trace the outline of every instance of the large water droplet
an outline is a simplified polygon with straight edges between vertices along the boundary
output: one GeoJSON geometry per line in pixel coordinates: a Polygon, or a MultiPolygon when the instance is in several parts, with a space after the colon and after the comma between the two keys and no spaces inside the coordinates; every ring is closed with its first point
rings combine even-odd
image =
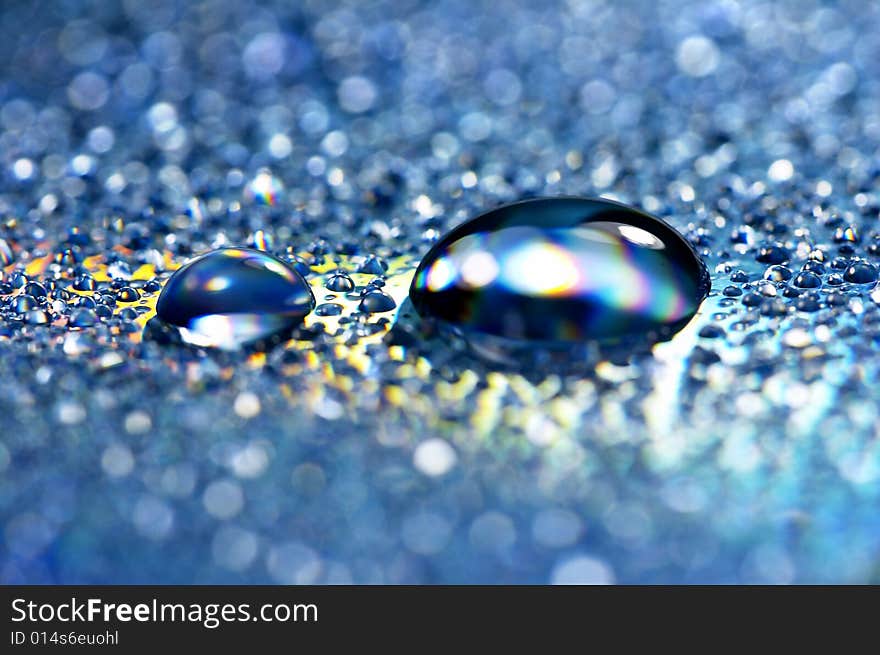
{"type": "Polygon", "coordinates": [[[194,345],[232,349],[288,332],[301,323],[304,317],[316,304],[309,286],[298,272],[282,261],[264,252],[243,248],[224,248],[203,255],[187,263],[170,278],[160,294],[156,308],[158,317],[164,322],[178,327],[183,340],[194,345]]]}
{"type": "Polygon", "coordinates": [[[418,314],[451,324],[467,332],[547,345],[586,342],[613,344],[662,340],[670,337],[691,320],[710,288],[708,271],[688,242],[669,225],[657,218],[615,202],[596,199],[552,198],[523,201],[494,209],[457,227],[433,246],[418,267],[409,294],[418,314]]]}

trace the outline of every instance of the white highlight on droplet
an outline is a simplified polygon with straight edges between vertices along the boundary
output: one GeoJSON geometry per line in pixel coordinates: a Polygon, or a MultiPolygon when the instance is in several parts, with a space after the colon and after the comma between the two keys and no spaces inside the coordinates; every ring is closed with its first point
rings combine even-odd
{"type": "Polygon", "coordinates": [[[481,288],[493,282],[498,275],[500,271],[498,264],[494,256],[490,252],[479,250],[468,254],[461,263],[459,267],[461,277],[464,282],[472,288],[481,288]]]}

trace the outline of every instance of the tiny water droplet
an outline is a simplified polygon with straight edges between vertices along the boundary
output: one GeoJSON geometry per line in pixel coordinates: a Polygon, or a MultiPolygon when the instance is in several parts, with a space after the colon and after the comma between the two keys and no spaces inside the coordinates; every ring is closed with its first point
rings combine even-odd
{"type": "Polygon", "coordinates": [[[378,313],[392,310],[396,307],[396,303],[392,297],[379,289],[373,289],[366,292],[363,296],[359,305],[358,309],[363,312],[370,313],[378,313]]]}
{"type": "Polygon", "coordinates": [[[90,327],[94,325],[98,322],[98,318],[92,309],[82,307],[76,309],[71,315],[69,322],[70,326],[78,328],[90,327]]]}
{"type": "Polygon", "coordinates": [[[88,275],[81,275],[75,279],[72,286],[75,290],[84,291],[94,291],[97,287],[95,279],[88,275]]]}
{"type": "Polygon", "coordinates": [[[298,325],[315,304],[309,285],[294,269],[282,261],[264,252],[243,248],[222,248],[197,257],[175,272],[161,292],[156,307],[157,315],[162,321],[178,327],[183,340],[194,345],[232,349],[288,332],[298,325]]]}
{"type": "Polygon", "coordinates": [[[140,297],[139,292],[135,289],[131,287],[121,287],[117,292],[117,296],[118,301],[123,302],[136,302],[140,297]]]}
{"type": "Polygon", "coordinates": [[[787,266],[775,265],[768,268],[765,272],[764,279],[774,282],[781,282],[789,280],[792,276],[792,271],[787,266]]]}
{"type": "Polygon", "coordinates": [[[319,316],[337,316],[341,314],[343,310],[343,306],[340,303],[324,303],[316,307],[315,314],[319,316]]]}
{"type": "Polygon", "coordinates": [[[325,287],[329,290],[337,292],[349,292],[355,289],[355,284],[352,278],[346,273],[342,271],[337,271],[329,277],[325,285],[325,287]]]}

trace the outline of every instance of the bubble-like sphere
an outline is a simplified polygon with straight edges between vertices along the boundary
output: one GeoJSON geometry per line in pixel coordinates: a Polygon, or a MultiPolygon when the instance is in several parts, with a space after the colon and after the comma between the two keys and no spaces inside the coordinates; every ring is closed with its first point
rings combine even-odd
{"type": "Polygon", "coordinates": [[[288,264],[264,252],[245,248],[232,247],[211,251],[190,261],[174,273],[162,290],[156,308],[158,319],[177,327],[183,340],[194,345],[232,350],[288,332],[301,323],[303,319],[316,305],[309,284],[288,264]]]}
{"type": "Polygon", "coordinates": [[[666,340],[689,322],[710,290],[709,272],[687,240],[660,219],[618,203],[600,199],[574,198],[548,198],[523,201],[493,209],[455,228],[433,246],[418,267],[409,294],[414,307],[422,317],[435,319],[472,333],[550,345],[590,341],[606,344],[666,340]]]}

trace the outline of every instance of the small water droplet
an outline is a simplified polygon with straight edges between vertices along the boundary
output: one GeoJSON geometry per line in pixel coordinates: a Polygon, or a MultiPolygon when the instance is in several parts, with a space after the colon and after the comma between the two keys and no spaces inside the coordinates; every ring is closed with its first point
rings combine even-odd
{"type": "Polygon", "coordinates": [[[121,302],[136,302],[140,298],[140,294],[137,290],[131,287],[122,287],[117,291],[116,298],[121,302]]]}
{"type": "Polygon", "coordinates": [[[764,279],[774,282],[781,282],[789,280],[792,276],[792,271],[787,266],[775,265],[768,268],[765,272],[764,279]]]}
{"type": "Polygon", "coordinates": [[[379,289],[373,289],[366,292],[363,296],[359,305],[358,309],[363,312],[370,313],[378,313],[392,310],[396,307],[396,303],[392,297],[379,289]]]}
{"type": "Polygon", "coordinates": [[[454,229],[434,246],[419,265],[409,294],[417,313],[478,333],[503,338],[553,344],[592,341],[615,343],[668,338],[688,323],[709,291],[709,272],[686,240],[665,222],[642,212],[614,202],[599,199],[559,198],[523,201],[491,210],[454,229]]]}
{"type": "Polygon", "coordinates": [[[69,323],[71,327],[81,328],[90,327],[94,325],[98,322],[98,318],[92,309],[82,307],[76,309],[71,315],[69,323]]]}
{"type": "Polygon", "coordinates": [[[356,272],[378,275],[384,275],[388,268],[388,264],[379,258],[370,254],[358,268],[356,272]]]}
{"type": "Polygon", "coordinates": [[[26,320],[29,324],[40,325],[50,322],[50,317],[46,311],[41,309],[34,309],[26,313],[26,320]]]}
{"type": "Polygon", "coordinates": [[[150,280],[145,283],[143,288],[144,292],[151,293],[155,293],[161,290],[162,286],[157,280],[150,280]]]}
{"type": "Polygon", "coordinates": [[[343,310],[343,306],[338,303],[324,303],[317,306],[314,313],[319,316],[337,316],[341,314],[343,310]]]}
{"type": "Polygon", "coordinates": [[[355,289],[355,284],[352,278],[346,273],[342,271],[337,271],[329,277],[325,285],[325,287],[329,290],[337,292],[349,292],[355,289]]]}
{"type": "Polygon", "coordinates": [[[792,282],[795,287],[806,289],[817,288],[821,287],[822,281],[818,275],[810,271],[804,270],[794,277],[792,282]]]}
{"type": "Polygon", "coordinates": [[[741,300],[742,304],[748,307],[755,307],[760,305],[762,301],[761,296],[754,292],[750,292],[742,296],[741,300]]]}
{"type": "Polygon", "coordinates": [[[807,312],[815,312],[819,310],[821,306],[821,302],[819,296],[812,293],[808,293],[798,298],[795,303],[796,310],[807,312]]]}
{"type": "Polygon", "coordinates": [[[703,338],[707,338],[711,339],[722,338],[726,335],[724,329],[719,326],[710,324],[703,327],[699,332],[699,336],[703,338]]]}
{"type": "Polygon", "coordinates": [[[156,308],[158,317],[167,323],[178,327],[183,340],[194,345],[233,349],[288,332],[301,323],[304,317],[316,304],[309,286],[302,277],[286,263],[264,252],[243,248],[224,248],[200,256],[186,264],[171,277],[160,294],[156,308]]]}
{"type": "Polygon", "coordinates": [[[94,291],[97,287],[95,279],[88,275],[81,275],[75,279],[72,286],[75,290],[84,291],[94,291]]]}
{"type": "Polygon", "coordinates": [[[791,259],[791,254],[788,249],[778,245],[768,245],[760,248],[756,256],[756,260],[761,263],[772,264],[783,264],[791,259]]]}
{"type": "Polygon", "coordinates": [[[865,262],[855,262],[844,271],[844,280],[851,283],[862,284],[867,284],[875,282],[878,277],[878,270],[876,266],[865,262]]]}
{"type": "Polygon", "coordinates": [[[44,298],[47,296],[47,292],[46,287],[41,284],[37,282],[31,281],[24,288],[24,293],[28,294],[36,298],[44,298]]]}

